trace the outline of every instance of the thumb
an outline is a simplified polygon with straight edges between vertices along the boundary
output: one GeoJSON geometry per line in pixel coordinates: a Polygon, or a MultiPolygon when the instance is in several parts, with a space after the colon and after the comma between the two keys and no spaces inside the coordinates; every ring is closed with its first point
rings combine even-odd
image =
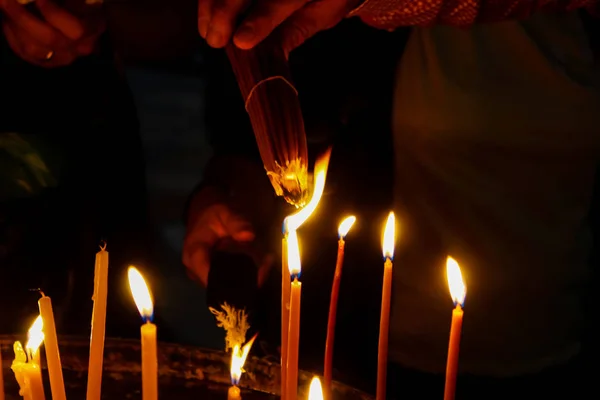
{"type": "Polygon", "coordinates": [[[282,46],[286,55],[300,45],[320,31],[332,28],[340,22],[350,10],[349,4],[349,0],[316,0],[307,4],[296,12],[281,25],[279,30],[282,46]]]}

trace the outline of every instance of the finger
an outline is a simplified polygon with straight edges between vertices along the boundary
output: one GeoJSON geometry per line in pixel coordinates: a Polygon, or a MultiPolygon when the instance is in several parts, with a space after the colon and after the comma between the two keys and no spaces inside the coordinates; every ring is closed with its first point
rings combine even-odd
{"type": "Polygon", "coordinates": [[[34,16],[14,0],[4,0],[4,5],[3,9],[6,18],[14,24],[17,32],[21,31],[26,32],[37,42],[41,45],[54,50],[59,48],[66,47],[68,43],[68,39],[61,34],[48,24],[34,16]]]}
{"type": "Polygon", "coordinates": [[[208,278],[210,267],[210,248],[201,244],[195,244],[197,245],[185,246],[182,256],[183,263],[191,274],[203,285],[206,287],[208,283],[208,278]]]}
{"type": "Polygon", "coordinates": [[[271,268],[274,262],[274,258],[273,255],[269,254],[264,259],[259,267],[258,272],[258,286],[259,288],[263,286],[267,279],[271,268]]]}
{"type": "Polygon", "coordinates": [[[349,9],[347,0],[318,0],[308,4],[283,23],[278,32],[281,38],[282,46],[286,54],[300,45],[308,39],[320,31],[331,28],[338,24],[350,10],[349,9]]]}
{"type": "Polygon", "coordinates": [[[213,0],[198,0],[198,29],[199,33],[202,38],[206,39],[209,25],[211,18],[212,6],[213,0]]]}
{"type": "Polygon", "coordinates": [[[206,39],[208,43],[211,47],[220,48],[225,46],[230,40],[239,17],[247,8],[250,2],[249,0],[220,0],[213,3],[212,10],[212,17],[209,26],[206,39]]]}
{"type": "Polygon", "coordinates": [[[79,40],[84,36],[85,28],[82,22],[78,18],[56,4],[49,0],[37,0],[35,4],[46,21],[47,22],[68,38],[74,40],[79,40]]]}
{"type": "Polygon", "coordinates": [[[241,49],[249,49],[253,47],[268,36],[274,29],[295,12],[307,4],[307,0],[286,0],[282,1],[264,1],[257,6],[243,22],[239,29],[235,32],[234,39],[234,44],[241,49]]]}

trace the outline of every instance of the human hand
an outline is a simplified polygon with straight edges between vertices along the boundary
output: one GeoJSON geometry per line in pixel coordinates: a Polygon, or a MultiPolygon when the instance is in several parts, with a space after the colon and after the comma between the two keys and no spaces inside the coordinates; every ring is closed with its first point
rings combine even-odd
{"type": "MultiPolygon", "coordinates": [[[[255,238],[254,232],[250,223],[243,217],[235,213],[226,205],[222,203],[217,203],[208,206],[190,216],[183,249],[183,262],[190,274],[204,285],[208,285],[211,255],[220,243],[233,241],[249,247],[255,238]]],[[[250,254],[259,268],[258,273],[258,286],[263,285],[270,262],[270,257],[258,258],[254,254],[250,254]]],[[[203,196],[201,192],[195,196],[203,196]]]]}
{"type": "Polygon", "coordinates": [[[105,31],[105,23],[99,12],[89,14],[84,18],[80,18],[72,14],[65,9],[48,0],[36,0],[35,4],[42,18],[36,16],[15,0],[0,0],[0,10],[3,14],[2,29],[8,43],[16,55],[31,64],[47,68],[59,67],[69,65],[80,57],[88,55],[94,51],[98,37],[105,31]]]}
{"type": "Polygon", "coordinates": [[[260,0],[253,2],[249,0],[199,0],[198,15],[198,27],[200,35],[205,38],[211,47],[220,48],[225,46],[232,38],[235,45],[241,49],[250,49],[266,38],[279,26],[277,34],[286,54],[318,32],[333,27],[360,4],[363,0],[260,0]],[[238,25],[239,17],[247,11],[246,15],[238,25]]]}

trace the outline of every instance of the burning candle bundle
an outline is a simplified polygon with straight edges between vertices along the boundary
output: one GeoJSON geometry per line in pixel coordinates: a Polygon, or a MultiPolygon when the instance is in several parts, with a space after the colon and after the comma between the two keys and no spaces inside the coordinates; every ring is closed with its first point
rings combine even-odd
{"type": "Polygon", "coordinates": [[[231,43],[227,48],[227,53],[237,80],[251,121],[259,151],[268,176],[277,195],[282,196],[290,203],[298,207],[304,206],[308,192],[308,155],[304,124],[296,89],[291,82],[290,72],[286,57],[281,47],[268,39],[251,50],[240,50],[231,43]]]}
{"type": "Polygon", "coordinates": [[[255,334],[246,344],[240,347],[240,344],[235,344],[232,350],[231,365],[230,370],[232,386],[228,389],[228,400],[241,400],[241,393],[238,386],[242,375],[244,371],[243,367],[253,344],[258,334],[255,334]]]}

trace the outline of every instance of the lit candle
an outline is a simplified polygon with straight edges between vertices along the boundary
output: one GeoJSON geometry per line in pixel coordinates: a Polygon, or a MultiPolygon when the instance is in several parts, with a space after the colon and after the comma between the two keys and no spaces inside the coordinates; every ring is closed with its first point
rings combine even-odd
{"type": "Polygon", "coordinates": [[[345,244],[344,238],[347,234],[356,220],[356,217],[350,216],[343,220],[338,227],[338,231],[339,237],[337,259],[331,293],[329,314],[326,341],[324,363],[324,372],[325,390],[330,395],[332,376],[332,364],[334,344],[337,307],[342,270],[344,258],[345,244]]]}
{"type": "Polygon", "coordinates": [[[455,396],[456,382],[458,368],[459,352],[463,315],[462,307],[466,296],[466,286],[464,283],[459,265],[453,258],[448,256],[446,266],[447,277],[450,293],[455,306],[452,316],[447,362],[444,400],[454,400],[455,396]]]}
{"type": "Polygon", "coordinates": [[[257,337],[256,333],[240,350],[240,346],[237,343],[232,350],[232,355],[230,371],[232,385],[228,391],[228,400],[241,400],[241,393],[238,386],[242,375],[244,371],[243,367],[247,358],[252,345],[257,337]]]}
{"type": "Polygon", "coordinates": [[[313,378],[310,385],[309,391],[308,400],[323,400],[323,394],[322,390],[321,383],[318,377],[313,377],[313,378]]]}
{"type": "Polygon", "coordinates": [[[290,295],[289,325],[288,332],[287,361],[286,384],[286,400],[296,400],[297,395],[298,373],[298,360],[300,325],[301,285],[299,279],[301,271],[301,265],[297,233],[297,229],[307,220],[316,209],[324,191],[327,171],[331,152],[330,148],[315,162],[314,175],[314,189],[311,199],[307,205],[296,213],[287,217],[284,222],[284,227],[287,232],[287,259],[291,282],[290,295]]]}
{"type": "Polygon", "coordinates": [[[157,334],[156,325],[152,324],[153,310],[153,302],[151,294],[147,285],[143,277],[135,267],[130,266],[128,270],[129,285],[135,302],[142,318],[145,322],[141,327],[142,374],[142,400],[156,400],[158,397],[158,372],[157,349],[157,334]]]}
{"type": "Polygon", "coordinates": [[[291,281],[287,257],[287,233],[284,223],[284,236],[282,240],[282,286],[281,309],[281,347],[280,345],[281,361],[280,388],[280,395],[282,399],[285,399],[286,389],[287,355],[288,341],[289,317],[289,307],[290,299],[291,281]]]}
{"type": "Polygon", "coordinates": [[[106,313],[108,282],[108,253],[106,250],[105,242],[100,251],[96,254],[94,282],[93,309],[91,331],[89,364],[88,369],[87,400],[100,400],[101,396],[101,388],[103,364],[103,358],[105,335],[106,313]]]}
{"type": "Polygon", "coordinates": [[[53,400],[66,400],[66,396],[59,350],[57,334],[55,324],[51,299],[42,292],[40,292],[42,296],[38,302],[40,313],[43,320],[44,345],[50,383],[51,392],[53,400]]]}
{"type": "Polygon", "coordinates": [[[45,397],[39,360],[39,347],[44,340],[43,325],[43,320],[39,316],[32,325],[28,333],[28,341],[26,345],[26,353],[19,341],[15,342],[13,347],[15,355],[11,368],[13,371],[20,388],[19,394],[26,400],[44,400],[45,397]]]}
{"type": "Polygon", "coordinates": [[[384,266],[384,277],[383,281],[379,336],[378,353],[377,387],[376,390],[376,400],[385,400],[386,396],[386,384],[387,366],[388,344],[389,322],[390,305],[392,286],[392,272],[393,266],[392,261],[394,253],[395,239],[395,217],[393,212],[390,212],[386,224],[383,236],[383,241],[382,248],[385,261],[384,266]]]}

